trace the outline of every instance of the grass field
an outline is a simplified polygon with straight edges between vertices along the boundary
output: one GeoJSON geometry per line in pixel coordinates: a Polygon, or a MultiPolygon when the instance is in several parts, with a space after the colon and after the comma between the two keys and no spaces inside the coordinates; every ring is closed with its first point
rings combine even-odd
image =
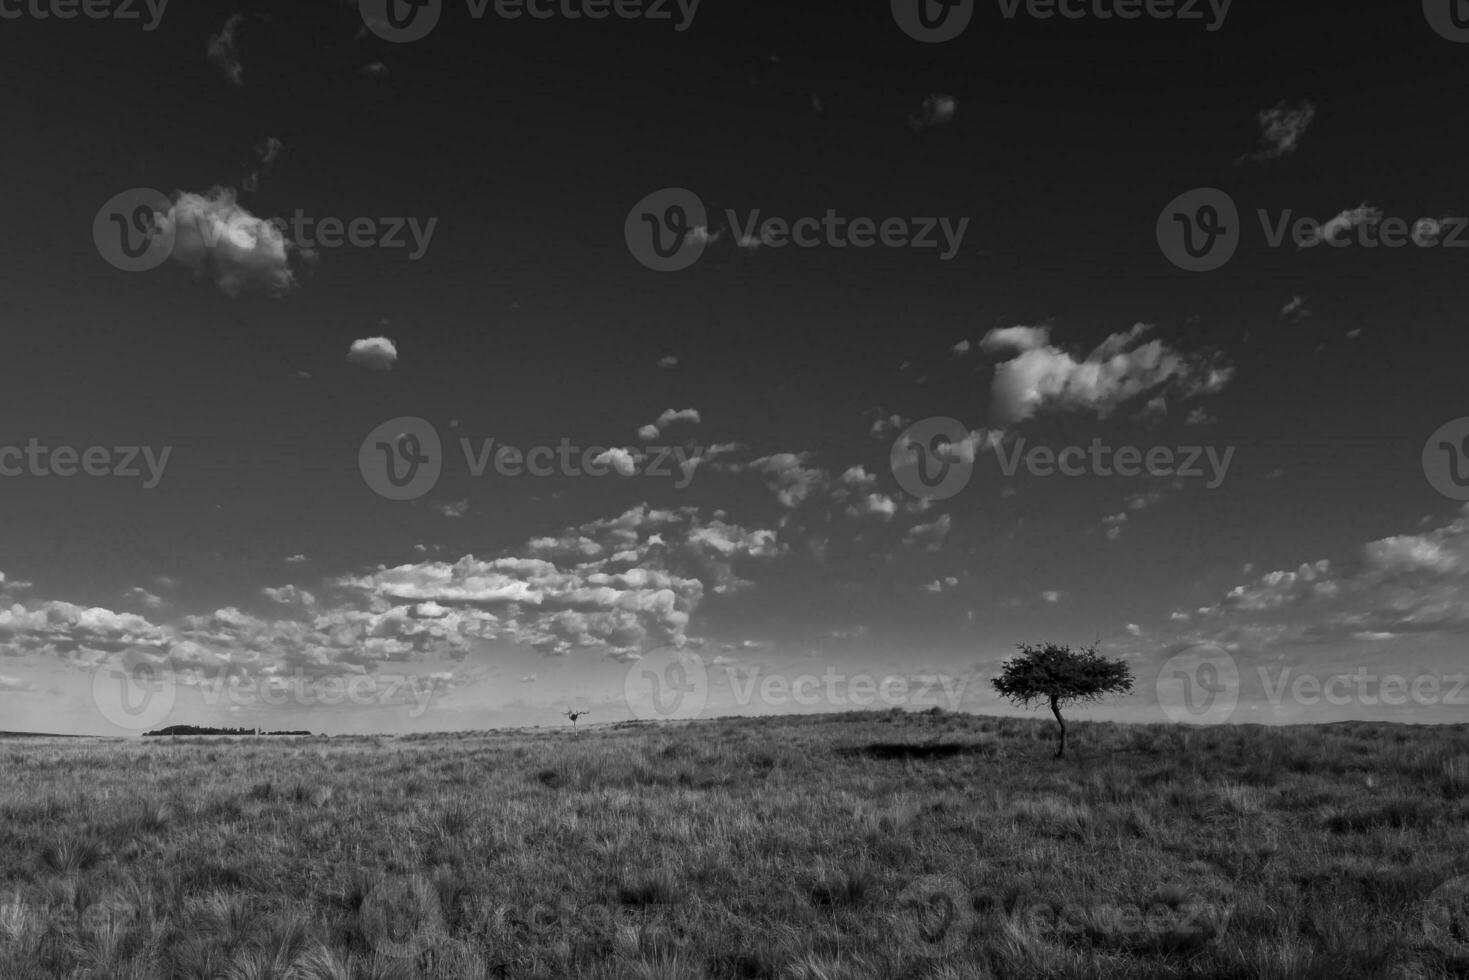
{"type": "Polygon", "coordinates": [[[923,978],[1437,978],[1469,975],[1469,809],[1469,729],[1356,724],[1291,729],[1073,725],[1072,758],[1051,759],[1053,728],[1041,720],[899,713],[707,721],[677,725],[404,737],[0,741],[0,976],[7,980],[354,980],[358,978],[923,978]]]}

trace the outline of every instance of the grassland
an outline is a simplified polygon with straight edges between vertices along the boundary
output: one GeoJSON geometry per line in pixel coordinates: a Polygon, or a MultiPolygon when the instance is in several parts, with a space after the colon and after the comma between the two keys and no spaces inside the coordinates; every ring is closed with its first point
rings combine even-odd
{"type": "Polygon", "coordinates": [[[669,726],[376,738],[177,739],[0,741],[0,969],[3,980],[392,980],[396,978],[635,978],[677,980],[905,978],[1442,978],[1469,975],[1469,916],[1445,883],[1469,873],[1469,729],[1356,724],[1291,729],[1073,725],[1073,758],[1051,759],[1053,729],[1040,720],[900,713],[709,721],[669,726]]]}

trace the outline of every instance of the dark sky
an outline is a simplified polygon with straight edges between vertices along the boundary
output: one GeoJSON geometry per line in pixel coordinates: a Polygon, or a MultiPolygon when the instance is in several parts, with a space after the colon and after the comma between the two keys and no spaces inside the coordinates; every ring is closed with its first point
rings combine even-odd
{"type": "Polygon", "coordinates": [[[641,711],[624,689],[640,657],[698,661],[709,677],[708,713],[791,709],[739,696],[741,677],[940,674],[966,686],[965,710],[1000,710],[986,681],[1018,641],[1092,642],[1133,663],[1139,688],[1112,716],[1158,720],[1168,658],[1212,643],[1242,674],[1235,720],[1463,720],[1469,693],[1387,709],[1360,696],[1326,707],[1266,696],[1280,673],[1462,676],[1469,614],[1469,515],[1424,472],[1424,441],[1469,410],[1464,394],[1469,229],[1461,229],[1469,46],[1438,34],[1421,6],[1234,2],[1215,31],[1202,19],[1099,19],[1117,0],[1095,0],[1081,19],[1041,19],[981,2],[958,38],[923,44],[901,30],[888,3],[701,1],[691,19],[506,19],[450,1],[426,38],[394,44],[368,30],[356,2],[169,3],[153,31],[142,20],[37,18],[33,1],[0,0],[4,133],[10,234],[0,238],[5,360],[0,446],[169,450],[161,477],[68,476],[26,467],[0,478],[0,728],[117,732],[92,695],[95,672],[119,659],[185,677],[172,720],[391,730],[554,722],[561,707],[587,704],[604,721],[641,711]],[[1179,476],[1003,476],[997,461],[1017,446],[1085,446],[1232,449],[1222,481],[1179,476]],[[726,213],[966,223],[954,255],[937,248],[750,247],[726,213]],[[200,704],[198,672],[239,678],[430,677],[441,687],[431,706],[200,704]],[[692,190],[708,211],[703,251],[688,269],[658,273],[637,262],[623,232],[633,205],[666,187],[692,190]],[[1238,207],[1237,252],[1219,269],[1191,273],[1170,262],[1156,232],[1166,204],[1194,188],[1219,188],[1238,207]],[[411,416],[440,436],[442,475],[422,496],[399,502],[375,493],[358,466],[365,436],[411,416]],[[635,475],[473,476],[458,440],[611,450],[635,475]],[[907,426],[935,417],[957,419],[968,437],[948,450],[973,479],[946,500],[910,494],[889,456],[907,426]],[[152,189],[172,255],[145,273],[117,268],[92,234],[113,200],[152,189]],[[264,219],[301,217],[400,232],[401,248],[257,237],[264,219]],[[1272,246],[1264,230],[1287,213],[1338,225],[1346,246],[1272,246]],[[1435,219],[1450,247],[1367,247],[1386,222],[1435,219]],[[661,446],[705,454],[686,480],[646,473],[661,446]],[[197,248],[197,227],[226,237],[197,248]]]}

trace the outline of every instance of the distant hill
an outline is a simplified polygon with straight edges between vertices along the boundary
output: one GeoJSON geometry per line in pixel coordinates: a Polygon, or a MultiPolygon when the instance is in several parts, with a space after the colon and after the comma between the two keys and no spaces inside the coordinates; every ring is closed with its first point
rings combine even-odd
{"type": "Polygon", "coordinates": [[[276,735],[295,736],[308,736],[313,733],[306,731],[261,731],[251,728],[215,728],[185,725],[176,725],[155,731],[145,732],[143,736],[217,736],[222,735],[253,736],[258,734],[264,736],[276,735]]]}
{"type": "Polygon", "coordinates": [[[27,732],[0,731],[0,738],[95,738],[99,736],[86,735],[27,732]]]}

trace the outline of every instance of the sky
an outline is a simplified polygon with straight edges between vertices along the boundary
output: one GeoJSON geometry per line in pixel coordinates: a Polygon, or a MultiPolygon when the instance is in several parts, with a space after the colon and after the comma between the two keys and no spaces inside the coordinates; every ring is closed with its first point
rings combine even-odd
{"type": "Polygon", "coordinates": [[[455,2],[124,3],[0,0],[0,37],[9,71],[2,150],[13,233],[0,239],[5,359],[0,450],[0,730],[123,735],[176,723],[371,733],[449,730],[648,719],[864,708],[1016,713],[989,685],[1019,643],[1089,645],[1132,666],[1135,690],[1076,713],[1079,718],[1196,723],[1469,720],[1469,427],[1463,361],[1469,289],[1462,123],[1450,107],[1469,63],[1469,38],[1444,2],[1366,11],[1330,4],[930,3],[455,2]]]}

